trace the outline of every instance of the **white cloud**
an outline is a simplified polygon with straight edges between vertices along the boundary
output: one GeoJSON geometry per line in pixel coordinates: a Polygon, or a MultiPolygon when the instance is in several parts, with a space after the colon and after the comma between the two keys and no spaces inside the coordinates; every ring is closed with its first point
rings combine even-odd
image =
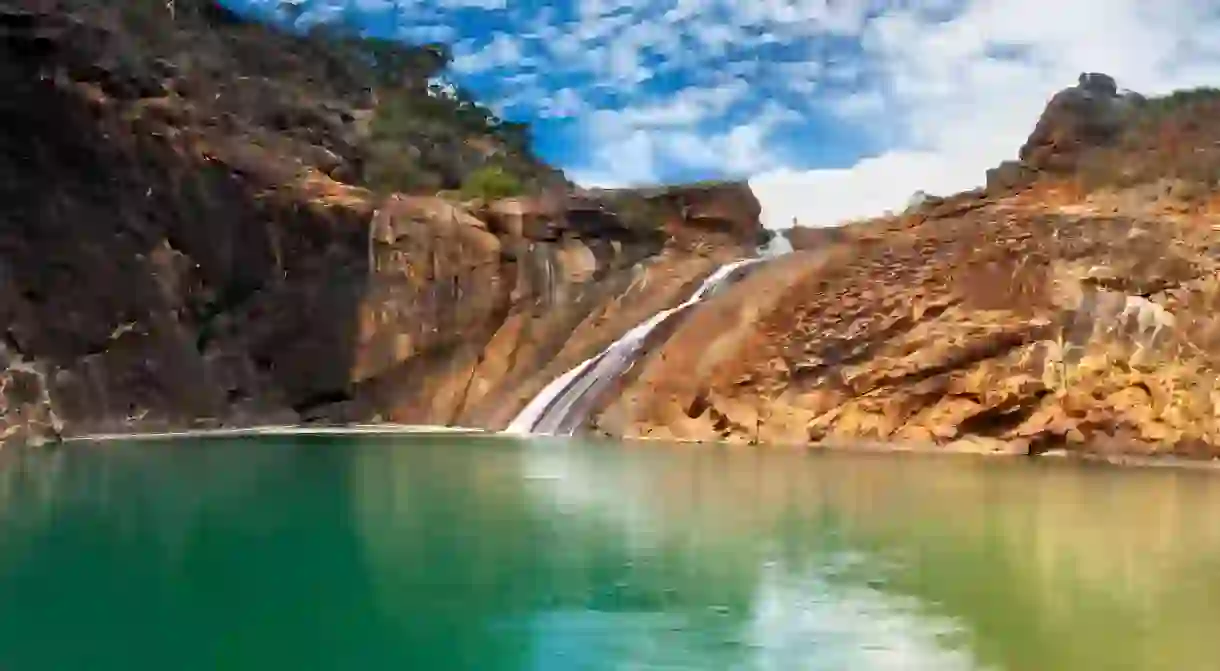
{"type": "Polygon", "coordinates": [[[796,27],[805,33],[812,29],[818,32],[853,35],[859,32],[872,5],[877,4],[866,0],[754,0],[750,2],[741,2],[735,7],[734,18],[742,25],[777,25],[796,27]]]}
{"type": "Polygon", "coordinates": [[[661,102],[629,108],[613,113],[624,122],[634,125],[649,127],[682,125],[690,126],[724,114],[735,104],[743,100],[750,93],[750,84],[743,79],[733,78],[717,86],[691,87],[681,89],[668,96],[661,102]]]}
{"type": "MultiPolygon", "coordinates": [[[[898,150],[860,161],[850,168],[801,171],[784,168],[773,169],[758,174],[749,181],[751,186],[764,208],[764,221],[770,228],[791,226],[794,218],[802,225],[830,225],[863,216],[877,215],[888,209],[901,208],[915,191],[922,190],[935,194],[954,192],[974,185],[982,173],[977,165],[931,151],[898,150]]],[[[982,171],[991,165],[982,165],[982,171]]]]}
{"type": "Polygon", "coordinates": [[[606,187],[659,182],[664,169],[677,167],[744,178],[776,164],[778,160],[770,148],[771,136],[780,125],[801,118],[795,111],[774,102],[765,103],[745,122],[734,124],[717,123],[709,130],[707,121],[719,119],[750,92],[748,82],[732,79],[716,87],[691,87],[679,91],[663,103],[613,110],[597,110],[584,119],[584,141],[595,149],[585,167],[574,171],[574,180],[584,185],[606,187]]]}
{"type": "Polygon", "coordinates": [[[591,187],[616,188],[639,184],[649,184],[657,182],[659,178],[657,159],[660,150],[657,136],[639,129],[611,130],[594,127],[592,135],[593,156],[586,167],[572,171],[571,178],[580,185],[591,187]],[[602,138],[602,133],[613,134],[613,140],[609,141],[602,138]]]}
{"type": "Polygon", "coordinates": [[[449,43],[455,41],[457,37],[456,29],[449,25],[418,23],[414,22],[397,27],[396,38],[413,43],[449,43]]]}
{"type": "Polygon", "coordinates": [[[472,73],[490,70],[505,70],[521,64],[525,59],[520,40],[502,33],[496,33],[489,43],[476,50],[464,50],[456,55],[453,66],[458,73],[472,73]]]}
{"type": "Polygon", "coordinates": [[[612,40],[606,45],[596,47],[592,50],[600,64],[601,71],[605,77],[614,83],[622,85],[633,85],[648,79],[651,75],[650,71],[641,65],[641,54],[638,46],[624,40],[612,40]]]}
{"type": "Polygon", "coordinates": [[[619,120],[609,120],[602,124],[592,124],[589,129],[589,142],[597,148],[585,167],[572,171],[572,179],[582,185],[608,188],[657,183],[663,179],[662,168],[686,168],[702,171],[716,170],[720,174],[743,178],[774,165],[777,160],[769,148],[768,136],[771,128],[772,115],[712,133],[690,128],[670,126],[650,129],[621,124],[619,120]]]}
{"type": "Polygon", "coordinates": [[[579,92],[571,88],[563,88],[544,98],[540,105],[540,115],[545,118],[571,118],[581,116],[589,112],[589,106],[579,92]]]}
{"type": "Polygon", "coordinates": [[[1215,4],[1201,0],[1164,0],[1155,4],[1134,0],[974,0],[947,21],[938,21],[917,9],[893,9],[865,23],[860,33],[865,55],[859,63],[878,75],[871,87],[853,94],[869,100],[869,106],[840,103],[839,112],[866,123],[901,125],[906,130],[903,145],[844,169],[799,171],[781,166],[756,175],[750,182],[764,204],[768,226],[787,226],[795,216],[806,225],[827,225],[900,207],[913,192],[950,193],[980,185],[986,169],[1014,155],[1032,128],[1049,95],[1073,82],[1081,71],[1102,71],[1114,75],[1122,86],[1147,93],[1163,93],[1178,87],[1220,83],[1220,54],[1213,49],[1220,31],[1215,4]],[[997,52],[1019,54],[1011,59],[993,57],[997,52]],[[1212,50],[1195,48],[1191,45],[1212,45],[1212,50]]]}

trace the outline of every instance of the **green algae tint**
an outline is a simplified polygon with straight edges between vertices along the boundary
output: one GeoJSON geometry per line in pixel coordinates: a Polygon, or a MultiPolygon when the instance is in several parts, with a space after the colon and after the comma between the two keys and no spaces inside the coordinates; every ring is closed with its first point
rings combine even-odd
{"type": "Polygon", "coordinates": [[[1116,469],[1057,464],[891,455],[828,455],[425,436],[409,437],[221,439],[80,447],[5,456],[0,465],[0,669],[122,670],[143,669],[421,669],[534,670],[605,669],[947,670],[1216,669],[1220,653],[1220,475],[1208,472],[1116,469]]]}

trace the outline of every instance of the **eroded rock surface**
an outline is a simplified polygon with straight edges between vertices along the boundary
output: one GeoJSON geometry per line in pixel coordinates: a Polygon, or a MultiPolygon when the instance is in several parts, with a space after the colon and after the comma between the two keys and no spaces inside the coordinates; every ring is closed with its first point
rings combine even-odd
{"type": "Polygon", "coordinates": [[[1220,454],[1220,323],[1219,208],[1209,183],[1192,178],[1220,165],[1212,144],[1220,129],[1209,120],[1216,100],[1205,94],[1184,97],[1176,107],[1117,124],[1090,106],[1111,104],[1117,96],[1112,80],[1089,76],[1069,94],[1056,96],[1022,153],[1037,165],[1034,180],[1019,189],[979,190],[929,202],[906,214],[835,229],[795,229],[788,234],[798,252],[764,266],[694,315],[645,361],[617,400],[602,410],[595,423],[610,435],[784,443],[871,441],[944,450],[1033,453],[1062,448],[1088,452],[1211,456],[1220,454]],[[1155,176],[1161,165],[1178,165],[1173,179],[1155,176]],[[1159,145],[1148,137],[1179,139],[1174,147],[1159,145]],[[1069,151],[1073,160],[1057,163],[1055,157],[1069,151]],[[1125,178],[1108,171],[1117,164],[1125,178]]]}

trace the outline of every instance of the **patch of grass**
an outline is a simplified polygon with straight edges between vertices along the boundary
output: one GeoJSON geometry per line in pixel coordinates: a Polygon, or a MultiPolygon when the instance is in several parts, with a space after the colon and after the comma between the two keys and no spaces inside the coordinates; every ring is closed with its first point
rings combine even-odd
{"type": "Polygon", "coordinates": [[[478,199],[489,201],[521,195],[525,191],[521,181],[514,175],[508,172],[502,166],[491,164],[478,169],[471,173],[463,182],[461,189],[462,197],[468,199],[478,199]]]}

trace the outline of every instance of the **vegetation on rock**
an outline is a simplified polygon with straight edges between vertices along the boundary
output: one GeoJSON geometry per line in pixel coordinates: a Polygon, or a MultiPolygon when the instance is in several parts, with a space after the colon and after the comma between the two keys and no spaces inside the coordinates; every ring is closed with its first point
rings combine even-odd
{"type": "Polygon", "coordinates": [[[1220,88],[1205,86],[1174,91],[1164,96],[1148,97],[1143,99],[1142,111],[1146,114],[1168,113],[1196,103],[1220,100],[1220,88]]]}
{"type": "Polygon", "coordinates": [[[282,144],[287,137],[309,145],[296,153],[338,180],[384,192],[433,193],[441,189],[459,189],[472,174],[492,163],[519,183],[524,190],[537,190],[554,183],[566,183],[561,172],[545,164],[532,152],[528,126],[499,118],[469,91],[442,80],[453,56],[444,44],[415,45],[365,34],[341,21],[292,30],[291,2],[280,13],[252,18],[229,9],[219,0],[134,0],[109,6],[94,0],[62,0],[79,11],[115,15],[129,46],[125,57],[131,67],[153,76],[168,75],[172,89],[219,120],[245,122],[244,133],[271,132],[277,137],[266,142],[282,144]]]}
{"type": "Polygon", "coordinates": [[[468,199],[477,198],[484,201],[488,201],[520,195],[524,192],[521,183],[516,177],[499,165],[489,165],[472,172],[463,182],[461,190],[463,197],[468,199]]]}

